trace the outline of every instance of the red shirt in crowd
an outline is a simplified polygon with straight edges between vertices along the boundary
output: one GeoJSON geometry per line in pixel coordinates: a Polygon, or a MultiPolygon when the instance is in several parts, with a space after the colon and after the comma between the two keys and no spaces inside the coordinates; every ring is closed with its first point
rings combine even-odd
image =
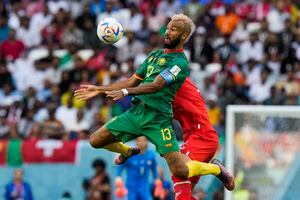
{"type": "Polygon", "coordinates": [[[25,48],[25,47],[22,41],[18,40],[5,40],[1,45],[1,50],[0,48],[1,54],[5,59],[10,59],[14,60],[17,59],[25,48]]]}

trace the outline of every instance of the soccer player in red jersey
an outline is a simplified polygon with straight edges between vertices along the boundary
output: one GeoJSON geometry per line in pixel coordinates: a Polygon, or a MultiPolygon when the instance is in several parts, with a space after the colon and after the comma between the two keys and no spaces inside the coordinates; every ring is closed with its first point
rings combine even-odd
{"type": "MultiPolygon", "coordinates": [[[[191,81],[188,77],[176,94],[174,100],[173,104],[173,108],[174,118],[179,121],[184,133],[183,138],[184,143],[181,147],[181,153],[185,154],[193,160],[207,163],[211,161],[215,154],[217,150],[219,143],[218,136],[212,125],[209,120],[205,102],[197,88],[191,81]]],[[[192,191],[201,176],[193,177],[187,180],[180,179],[173,176],[172,179],[174,184],[174,188],[176,196],[176,200],[180,200],[195,199],[192,195],[192,191]]],[[[212,163],[219,164],[217,160],[212,160],[212,163]]],[[[217,177],[221,179],[223,177],[217,177]]]]}

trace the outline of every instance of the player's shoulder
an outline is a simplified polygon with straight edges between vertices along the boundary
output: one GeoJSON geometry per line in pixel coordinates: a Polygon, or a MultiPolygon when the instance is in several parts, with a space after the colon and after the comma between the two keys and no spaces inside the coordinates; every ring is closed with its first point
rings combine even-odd
{"type": "Polygon", "coordinates": [[[174,57],[170,60],[169,61],[170,67],[175,66],[179,66],[181,68],[188,68],[189,63],[185,56],[177,56],[179,57],[174,57]]]}
{"type": "Polygon", "coordinates": [[[170,59],[169,61],[173,62],[177,62],[179,64],[187,64],[189,63],[187,58],[183,52],[179,53],[178,53],[170,55],[170,59]]]}

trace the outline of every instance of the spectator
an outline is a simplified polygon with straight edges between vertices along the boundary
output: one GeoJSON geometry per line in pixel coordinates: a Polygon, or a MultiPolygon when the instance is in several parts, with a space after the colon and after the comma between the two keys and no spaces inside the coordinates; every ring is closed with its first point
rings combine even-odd
{"type": "Polygon", "coordinates": [[[265,59],[267,63],[267,66],[272,70],[272,74],[273,73],[277,76],[279,75],[281,64],[284,58],[284,46],[282,42],[279,39],[278,35],[277,35],[274,33],[270,33],[265,45],[265,59]]]}
{"type": "Polygon", "coordinates": [[[240,60],[241,63],[245,63],[249,60],[252,59],[258,62],[262,62],[263,60],[263,53],[264,51],[262,41],[261,43],[258,39],[258,35],[256,32],[252,32],[251,31],[249,40],[247,40],[241,44],[239,52],[239,56],[240,60]]]}
{"type": "Polygon", "coordinates": [[[49,25],[44,27],[41,32],[42,40],[42,44],[48,45],[49,46],[53,48],[59,48],[61,44],[61,37],[63,32],[63,28],[56,18],[53,18],[49,25]]]}
{"type": "Polygon", "coordinates": [[[93,123],[95,119],[95,114],[96,116],[98,112],[99,114],[99,108],[96,101],[87,101],[85,107],[83,109],[84,115],[84,119],[87,123],[88,122],[90,128],[93,123]]]}
{"type": "Polygon", "coordinates": [[[228,61],[235,57],[235,56],[238,51],[236,45],[230,42],[230,35],[228,34],[226,35],[224,35],[224,43],[216,47],[218,48],[215,49],[215,53],[220,60],[223,65],[225,65],[227,62],[228,61]]]}
{"type": "Polygon", "coordinates": [[[149,8],[149,16],[145,19],[147,20],[148,28],[152,31],[159,31],[161,27],[165,24],[166,18],[165,13],[158,13],[157,8],[153,6],[149,8]]]}
{"type": "Polygon", "coordinates": [[[127,20],[125,24],[123,24],[125,30],[128,29],[132,30],[134,32],[138,32],[142,30],[142,26],[143,16],[139,11],[138,13],[138,9],[134,3],[131,3],[129,7],[130,11],[130,16],[128,20],[127,20]]]}
{"type": "MultiPolygon", "coordinates": [[[[136,32],[136,38],[141,41],[146,41],[150,36],[151,32],[149,28],[149,25],[147,19],[143,18],[141,24],[141,30],[138,32],[136,32]]],[[[138,57],[137,55],[136,57],[138,57]]]]}
{"type": "Polygon", "coordinates": [[[47,26],[49,26],[53,18],[53,16],[49,11],[49,9],[47,5],[43,5],[42,8],[42,10],[34,14],[31,18],[30,23],[30,27],[31,29],[35,29],[36,32],[40,34],[43,29],[47,26]]]}
{"type": "Polygon", "coordinates": [[[78,55],[75,55],[74,58],[74,68],[68,72],[70,76],[70,81],[73,83],[82,83],[83,81],[81,75],[82,77],[82,73],[85,69],[84,68],[84,62],[82,58],[78,55]]]}
{"type": "Polygon", "coordinates": [[[291,53],[290,57],[292,60],[290,61],[298,61],[299,63],[300,59],[300,32],[299,29],[295,35],[295,39],[291,44],[291,53]]]}
{"type": "Polygon", "coordinates": [[[28,3],[26,6],[26,16],[27,16],[31,17],[37,13],[41,12],[42,11],[44,7],[44,3],[43,0],[31,0],[33,1],[29,2],[28,3]]]}
{"type": "Polygon", "coordinates": [[[51,83],[56,85],[60,83],[61,82],[61,78],[62,74],[61,70],[59,70],[59,58],[55,57],[49,57],[45,59],[45,60],[48,65],[45,72],[45,79],[49,80],[51,83]]]}
{"type": "Polygon", "coordinates": [[[9,126],[6,122],[6,117],[7,113],[6,109],[2,108],[0,110],[0,139],[4,139],[8,138],[9,130],[9,126]]]}
{"type": "Polygon", "coordinates": [[[20,121],[18,125],[18,132],[21,136],[23,138],[29,138],[29,135],[31,131],[32,127],[35,122],[33,118],[34,114],[34,110],[29,110],[25,113],[25,117],[23,117],[20,121]]]}
{"type": "Polygon", "coordinates": [[[0,91],[0,106],[8,106],[13,105],[14,101],[19,98],[21,97],[16,93],[17,92],[13,90],[13,86],[11,84],[7,83],[5,84],[4,84],[2,89],[0,91]]]}
{"type": "Polygon", "coordinates": [[[205,9],[203,5],[198,2],[200,1],[196,0],[191,0],[190,2],[185,5],[183,9],[183,13],[188,16],[194,21],[197,21],[204,13],[204,9],[205,9]]]}
{"type": "Polygon", "coordinates": [[[19,28],[20,24],[20,16],[24,16],[25,13],[24,12],[23,6],[21,1],[13,1],[11,4],[11,11],[9,13],[8,23],[9,27],[13,28],[11,29],[15,29],[19,28]]]}
{"type": "Polygon", "coordinates": [[[290,14],[285,12],[285,1],[281,0],[277,0],[279,1],[276,1],[276,5],[275,9],[270,11],[267,16],[268,28],[272,33],[277,33],[275,34],[282,33],[282,31],[283,33],[285,20],[289,18],[290,16],[290,14]]]}
{"type": "Polygon", "coordinates": [[[106,165],[104,161],[101,159],[97,159],[93,161],[92,167],[94,168],[95,172],[94,176],[89,180],[85,180],[83,183],[84,188],[87,194],[86,196],[86,200],[111,200],[111,189],[109,176],[107,174],[105,170],[106,165]]]}
{"type": "Polygon", "coordinates": [[[32,48],[37,46],[41,44],[41,35],[39,34],[39,30],[36,30],[35,27],[31,27],[30,24],[30,18],[26,16],[23,16],[20,20],[20,26],[17,30],[16,28],[16,38],[17,38],[23,42],[26,48],[32,48]]]}
{"type": "Polygon", "coordinates": [[[221,110],[219,106],[217,104],[217,97],[214,95],[210,95],[209,97],[208,95],[207,102],[208,110],[208,114],[211,124],[214,126],[218,125],[220,121],[221,110]]]}
{"type": "Polygon", "coordinates": [[[243,65],[242,70],[243,72],[246,76],[246,85],[249,86],[258,82],[259,80],[261,70],[262,66],[254,60],[253,59],[249,59],[246,64],[243,65]]]}
{"type": "Polygon", "coordinates": [[[67,23],[66,26],[65,30],[62,32],[61,39],[62,44],[66,46],[69,45],[74,45],[79,46],[83,45],[83,33],[80,29],[76,27],[76,22],[70,19],[67,23]]]}
{"type": "Polygon", "coordinates": [[[272,5],[272,0],[265,0],[261,1],[258,1],[256,5],[254,5],[254,9],[255,17],[256,20],[261,21],[267,17],[271,9],[272,5]]]}
{"type": "Polygon", "coordinates": [[[72,130],[77,132],[77,133],[81,131],[86,130],[89,128],[89,123],[84,116],[84,114],[83,110],[78,110],[77,112],[76,119],[76,123],[73,127],[72,130]]]}
{"type": "Polygon", "coordinates": [[[24,97],[23,102],[23,104],[26,110],[29,109],[33,109],[36,103],[36,101],[38,101],[37,97],[36,96],[36,90],[32,87],[30,87],[27,91],[27,92],[24,97]]]}
{"type": "Polygon", "coordinates": [[[231,34],[235,29],[239,21],[239,17],[235,14],[232,6],[226,5],[225,8],[225,14],[223,15],[218,16],[215,23],[217,28],[221,34],[231,34]]]}
{"type": "Polygon", "coordinates": [[[137,147],[141,150],[140,154],[128,159],[124,164],[120,165],[117,169],[117,180],[121,179],[122,170],[126,170],[127,177],[126,182],[126,187],[128,190],[128,200],[136,200],[140,199],[147,200],[153,199],[151,197],[150,172],[152,172],[153,180],[157,179],[157,167],[156,162],[155,155],[154,151],[148,149],[148,140],[144,137],[140,137],[136,139],[136,143],[137,147]]]}
{"type": "Polygon", "coordinates": [[[196,29],[195,33],[192,37],[189,43],[189,47],[191,52],[191,61],[200,63],[203,67],[204,66],[207,64],[212,62],[213,56],[213,49],[208,40],[207,35],[206,37],[207,33],[206,28],[201,26],[196,29]]]}
{"type": "Polygon", "coordinates": [[[247,21],[244,19],[245,20],[241,20],[239,24],[238,24],[236,28],[233,32],[231,38],[232,42],[236,43],[237,44],[243,43],[245,41],[249,39],[249,30],[247,29],[247,25],[248,25],[247,21]]]}
{"type": "Polygon", "coordinates": [[[55,118],[61,122],[65,128],[67,132],[72,131],[73,129],[73,128],[77,122],[76,121],[77,112],[76,108],[73,107],[73,99],[71,96],[69,99],[68,97],[67,105],[62,105],[58,107],[55,113],[55,118]]]}
{"type": "Polygon", "coordinates": [[[68,91],[69,87],[70,89],[71,80],[70,75],[68,71],[63,71],[62,74],[61,82],[59,83],[60,93],[63,94],[68,91]]]}
{"type": "Polygon", "coordinates": [[[61,104],[60,103],[60,90],[58,86],[57,85],[53,85],[51,88],[51,96],[46,99],[46,102],[49,103],[53,103],[57,105],[61,104]]]}
{"type": "Polygon", "coordinates": [[[12,60],[19,58],[25,47],[23,42],[20,40],[16,39],[16,31],[13,29],[9,30],[8,39],[4,40],[2,44],[1,45],[0,51],[2,55],[3,58],[9,61],[12,60]]]}
{"type": "Polygon", "coordinates": [[[181,6],[179,0],[162,0],[159,4],[157,9],[159,14],[163,14],[169,17],[173,16],[173,15],[181,12],[181,6]]]}
{"type": "Polygon", "coordinates": [[[97,29],[95,29],[95,26],[92,20],[85,18],[82,24],[83,28],[83,44],[85,48],[90,48],[98,50],[99,49],[103,46],[99,40],[98,36],[97,35],[97,29]]]}
{"type": "Polygon", "coordinates": [[[99,12],[99,13],[97,17],[97,22],[99,22],[104,19],[107,18],[114,18],[118,20],[116,21],[122,22],[122,12],[117,12],[119,11],[117,5],[117,1],[115,0],[106,0],[105,12],[99,12]]]}
{"type": "Polygon", "coordinates": [[[8,39],[10,28],[7,23],[7,16],[3,15],[1,15],[0,20],[0,44],[4,41],[8,39]]]}
{"type": "Polygon", "coordinates": [[[34,199],[32,193],[31,188],[29,184],[23,180],[23,170],[19,169],[16,169],[14,172],[14,176],[12,181],[6,185],[5,190],[5,200],[12,200],[21,199],[28,200],[32,200],[34,199]]]}
{"type": "Polygon", "coordinates": [[[86,22],[89,21],[91,22],[92,26],[95,26],[96,23],[96,19],[95,15],[91,14],[90,11],[90,6],[87,2],[85,5],[84,3],[83,13],[77,17],[75,21],[76,21],[76,25],[82,30],[86,30],[85,25],[86,22]]]}
{"type": "Polygon", "coordinates": [[[90,9],[89,11],[92,16],[96,16],[101,12],[105,11],[106,3],[106,1],[92,0],[90,0],[88,6],[89,4],[89,9],[90,9]]]}
{"type": "Polygon", "coordinates": [[[270,91],[273,84],[272,83],[269,78],[271,77],[269,76],[271,71],[266,66],[261,72],[259,81],[256,83],[251,84],[249,91],[249,96],[250,100],[254,103],[258,103],[259,104],[266,100],[266,99],[270,97],[270,91]]]}
{"type": "Polygon", "coordinates": [[[278,91],[284,90],[287,96],[286,103],[290,105],[297,104],[297,98],[300,94],[300,85],[295,78],[295,72],[296,74],[295,67],[291,65],[288,65],[287,69],[286,67],[287,73],[284,77],[283,75],[282,79],[276,84],[278,91]]]}
{"type": "Polygon", "coordinates": [[[294,36],[294,32],[296,32],[296,30],[294,28],[290,19],[286,19],[285,22],[285,26],[284,30],[281,35],[281,39],[279,39],[283,42],[284,50],[284,56],[288,56],[289,50],[290,47],[294,36]]]}
{"type": "Polygon", "coordinates": [[[272,86],[270,90],[270,97],[265,100],[264,103],[266,105],[284,105],[287,98],[284,90],[285,89],[277,90],[276,86],[272,86]]]}
{"type": "Polygon", "coordinates": [[[0,78],[1,76],[0,83],[0,88],[4,88],[2,87],[6,84],[13,85],[13,79],[12,75],[7,68],[7,66],[5,62],[4,61],[0,61],[0,78]]]}
{"type": "Polygon", "coordinates": [[[67,139],[67,135],[66,135],[64,127],[61,121],[55,118],[56,109],[55,104],[53,105],[49,105],[48,112],[49,118],[44,121],[40,123],[40,127],[42,131],[41,136],[42,138],[57,139],[67,139]]]}

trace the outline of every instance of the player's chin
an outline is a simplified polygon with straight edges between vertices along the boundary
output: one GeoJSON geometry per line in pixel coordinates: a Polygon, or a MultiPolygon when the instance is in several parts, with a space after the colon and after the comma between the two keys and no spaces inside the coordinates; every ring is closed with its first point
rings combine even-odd
{"type": "Polygon", "coordinates": [[[164,48],[171,48],[172,47],[171,43],[165,41],[164,44],[164,48]]]}

